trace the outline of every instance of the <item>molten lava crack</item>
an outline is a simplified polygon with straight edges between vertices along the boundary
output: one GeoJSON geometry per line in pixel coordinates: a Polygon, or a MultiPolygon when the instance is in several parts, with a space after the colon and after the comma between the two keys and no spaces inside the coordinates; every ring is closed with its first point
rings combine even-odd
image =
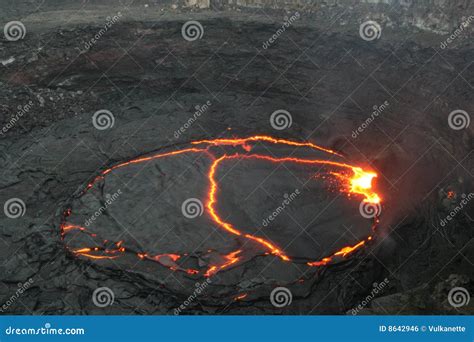
{"type": "MultiPolygon", "coordinates": [[[[272,254],[287,262],[292,262],[291,258],[279,247],[270,240],[251,234],[246,233],[221,217],[216,208],[218,201],[219,185],[216,176],[217,169],[226,161],[247,159],[263,161],[271,163],[287,163],[311,166],[324,166],[331,169],[328,173],[338,180],[339,190],[344,193],[361,197],[364,202],[375,204],[381,203],[381,198],[372,185],[373,178],[377,177],[376,173],[348,163],[321,159],[312,159],[292,157],[276,157],[263,154],[251,153],[254,143],[258,142],[306,148],[324,152],[333,156],[342,157],[338,152],[307,142],[299,142],[275,138],[268,136],[254,136],[245,138],[231,138],[195,141],[191,142],[194,147],[137,158],[113,166],[103,171],[91,182],[85,188],[82,195],[113,171],[131,165],[188,153],[202,153],[211,158],[212,163],[207,173],[209,185],[205,202],[206,211],[218,227],[227,233],[233,234],[258,245],[266,251],[265,255],[272,254]],[[211,149],[216,146],[239,146],[244,151],[220,155],[211,149]]],[[[77,249],[68,248],[73,255],[94,259],[115,259],[128,252],[134,253],[141,260],[151,260],[157,262],[173,271],[181,271],[191,275],[200,274],[206,277],[210,277],[218,272],[238,264],[243,258],[241,248],[224,256],[220,262],[207,265],[206,269],[200,270],[182,267],[177,263],[183,255],[177,254],[164,254],[152,255],[148,253],[128,251],[123,245],[123,240],[112,244],[106,240],[103,247],[85,247],[77,249]]],[[[365,245],[372,237],[372,235],[352,246],[347,246],[320,260],[306,262],[308,266],[315,267],[327,265],[337,258],[344,258],[365,245]]],[[[63,222],[61,226],[61,234],[63,238],[72,231],[76,231],[96,237],[94,233],[82,226],[71,224],[72,211],[69,207],[64,213],[63,222]]],[[[376,216],[375,223],[379,222],[376,216]]]]}

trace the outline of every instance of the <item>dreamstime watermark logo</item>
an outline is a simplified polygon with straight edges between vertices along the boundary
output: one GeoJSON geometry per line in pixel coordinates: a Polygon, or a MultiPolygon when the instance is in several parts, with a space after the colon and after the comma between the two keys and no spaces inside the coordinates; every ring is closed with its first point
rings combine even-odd
{"type": "Polygon", "coordinates": [[[195,107],[195,111],[192,117],[190,117],[184,125],[182,125],[179,129],[174,132],[174,137],[177,139],[188,129],[192,126],[197,119],[203,114],[208,111],[209,107],[213,104],[209,101],[208,101],[203,105],[202,106],[196,105],[195,107]]]}
{"type": "Polygon", "coordinates": [[[283,130],[291,127],[292,123],[292,118],[291,114],[287,111],[282,109],[280,109],[273,112],[270,117],[270,123],[272,127],[276,130],[283,130]]]}
{"type": "Polygon", "coordinates": [[[113,114],[113,113],[108,110],[104,109],[95,112],[92,118],[92,122],[94,127],[99,130],[105,130],[113,127],[115,122],[115,118],[113,114]]]}
{"type": "Polygon", "coordinates": [[[383,102],[380,106],[375,105],[373,106],[373,110],[371,114],[357,129],[352,132],[352,138],[355,139],[376,119],[380,114],[384,112],[389,105],[390,105],[388,101],[383,102]]]}
{"type": "Polygon", "coordinates": [[[262,225],[266,227],[267,226],[268,226],[270,222],[274,220],[280,213],[284,211],[286,207],[290,205],[291,202],[295,200],[296,197],[300,194],[300,190],[296,189],[295,191],[290,194],[284,194],[284,199],[280,205],[266,218],[263,220],[262,225]]]}
{"type": "Polygon", "coordinates": [[[458,308],[469,304],[470,300],[470,295],[467,289],[463,287],[454,287],[449,291],[448,296],[448,300],[449,304],[455,308],[458,308]]]}
{"type": "Polygon", "coordinates": [[[275,307],[280,308],[287,306],[288,306],[292,303],[292,299],[293,299],[292,293],[288,288],[284,287],[278,287],[274,289],[273,290],[270,295],[270,300],[271,304],[275,307]]]}
{"type": "Polygon", "coordinates": [[[470,124],[470,116],[466,111],[459,109],[458,109],[451,112],[448,117],[448,124],[451,129],[455,130],[459,130],[467,128],[470,124]]]}
{"type": "Polygon", "coordinates": [[[18,328],[10,326],[4,330],[6,335],[20,336],[25,335],[23,336],[48,335],[85,335],[85,329],[81,328],[53,328],[50,323],[45,323],[43,327],[35,328],[31,327],[27,328],[18,328]]]}
{"type": "Polygon", "coordinates": [[[462,199],[456,207],[454,207],[446,217],[442,219],[440,223],[442,227],[446,226],[458,213],[464,209],[467,205],[474,197],[474,193],[470,192],[472,193],[467,194],[469,195],[463,194],[461,196],[462,199]]]}
{"type": "Polygon", "coordinates": [[[474,16],[471,15],[466,19],[461,22],[461,23],[453,32],[447,39],[440,43],[440,49],[444,49],[463,33],[469,26],[474,19],[474,16]]]}
{"type": "Polygon", "coordinates": [[[122,12],[118,12],[117,14],[112,17],[111,16],[107,16],[105,25],[88,41],[84,43],[84,50],[87,51],[96,44],[101,37],[116,23],[120,20],[122,16],[122,12]]]}
{"type": "Polygon", "coordinates": [[[210,278],[207,278],[206,280],[201,283],[197,282],[195,285],[195,289],[191,295],[177,308],[174,311],[174,315],[178,315],[188,307],[192,302],[194,302],[199,295],[204,292],[204,291],[212,282],[210,278]]]}
{"type": "Polygon", "coordinates": [[[7,23],[4,27],[4,34],[5,38],[9,41],[17,41],[24,38],[26,34],[26,29],[23,23],[19,21],[12,21],[7,23]]]}
{"type": "Polygon", "coordinates": [[[184,23],[181,30],[182,36],[184,39],[191,42],[202,38],[204,33],[204,29],[202,25],[197,21],[186,21],[188,22],[184,23]]]}
{"type": "Polygon", "coordinates": [[[12,219],[15,219],[24,216],[26,212],[26,206],[24,202],[24,201],[19,198],[12,198],[8,200],[7,200],[4,205],[4,212],[6,216],[12,219]]]}
{"type": "Polygon", "coordinates": [[[370,294],[365,297],[359,305],[351,310],[352,315],[356,315],[368,305],[388,284],[389,282],[388,278],[385,278],[382,282],[373,284],[373,288],[370,293],[370,294]]]}
{"type": "Polygon", "coordinates": [[[105,195],[106,199],[103,206],[102,206],[96,211],[95,211],[93,215],[85,221],[85,226],[87,227],[92,223],[100,216],[101,216],[106,209],[114,202],[115,202],[122,193],[121,189],[118,189],[115,193],[111,194],[107,194],[105,195]]]}
{"type": "Polygon", "coordinates": [[[369,219],[380,216],[382,209],[381,204],[379,203],[374,203],[363,201],[362,201],[359,206],[359,210],[362,217],[369,219]]]}
{"type": "Polygon", "coordinates": [[[372,41],[380,38],[382,30],[381,26],[375,21],[369,20],[361,24],[359,30],[359,34],[361,38],[367,41],[372,41]]]}
{"type": "Polygon", "coordinates": [[[31,277],[29,280],[24,283],[19,283],[16,291],[0,308],[0,312],[2,313],[8,310],[8,308],[12,305],[20,298],[23,293],[31,287],[34,282],[34,281],[31,277]]]}
{"type": "Polygon", "coordinates": [[[106,287],[101,287],[94,290],[92,297],[93,304],[101,308],[109,306],[113,304],[115,299],[115,295],[113,291],[110,288],[106,287]]]}
{"type": "Polygon", "coordinates": [[[33,102],[31,100],[25,105],[19,105],[17,108],[18,110],[2,128],[0,131],[0,136],[4,135],[6,133],[12,128],[13,128],[18,121],[22,117],[30,111],[33,106],[33,102]]]}
{"type": "Polygon", "coordinates": [[[297,20],[301,17],[299,12],[295,12],[291,17],[285,17],[283,23],[279,29],[266,41],[262,44],[262,48],[264,49],[268,49],[286,30],[288,28],[297,20]]]}
{"type": "Polygon", "coordinates": [[[181,209],[182,213],[186,218],[193,219],[197,217],[202,215],[204,210],[203,204],[200,199],[194,198],[189,198],[182,203],[181,209]]]}

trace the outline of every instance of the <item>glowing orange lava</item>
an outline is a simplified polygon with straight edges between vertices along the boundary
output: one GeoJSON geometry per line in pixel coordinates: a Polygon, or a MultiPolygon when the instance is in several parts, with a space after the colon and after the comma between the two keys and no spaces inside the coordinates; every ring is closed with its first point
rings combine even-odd
{"type": "Polygon", "coordinates": [[[234,298],[235,301],[238,301],[244,299],[249,295],[245,293],[240,295],[239,295],[234,298]]]}
{"type": "MultiPolygon", "coordinates": [[[[327,173],[339,180],[340,191],[352,195],[360,196],[364,202],[379,204],[382,200],[378,193],[374,190],[372,181],[378,175],[374,172],[365,170],[359,166],[351,165],[345,162],[321,159],[311,159],[291,157],[277,157],[261,154],[250,153],[253,148],[252,144],[259,142],[273,144],[307,148],[327,153],[333,156],[342,157],[342,155],[334,151],[309,142],[299,142],[258,135],[245,138],[228,138],[194,141],[191,145],[202,145],[206,148],[191,147],[134,159],[113,166],[104,170],[87,185],[83,193],[92,188],[96,182],[102,179],[115,170],[134,164],[146,162],[161,158],[188,153],[205,153],[211,158],[212,162],[207,174],[209,185],[205,205],[207,213],[215,223],[219,227],[224,231],[257,244],[266,251],[265,255],[272,254],[287,262],[291,261],[289,256],[279,247],[268,239],[243,232],[230,222],[226,222],[219,214],[216,208],[218,201],[219,186],[216,174],[221,164],[228,160],[239,159],[246,159],[264,161],[274,163],[290,163],[311,166],[324,166],[332,169],[327,173]],[[231,154],[219,154],[210,150],[214,146],[240,146],[243,151],[231,154]]],[[[135,253],[138,258],[157,262],[173,271],[181,271],[191,275],[200,274],[209,277],[220,271],[237,265],[243,258],[241,248],[224,256],[222,262],[209,265],[205,271],[179,267],[178,263],[181,258],[180,254],[166,254],[150,255],[146,253],[135,253]]],[[[113,248],[99,247],[87,247],[74,250],[69,250],[75,255],[95,259],[115,259],[124,253],[131,252],[122,247],[123,241],[116,242],[113,248]]],[[[306,266],[317,267],[327,265],[339,257],[345,258],[373,239],[369,236],[352,246],[347,246],[320,260],[307,262],[306,266]]],[[[73,231],[80,231],[95,236],[84,227],[67,222],[72,213],[70,208],[65,211],[61,231],[61,237],[73,231]]],[[[245,298],[246,294],[235,298],[236,300],[245,298]]],[[[107,244],[107,240],[103,242],[105,247],[107,244]]],[[[379,222],[377,217],[374,222],[379,222]]]]}
{"type": "Polygon", "coordinates": [[[342,157],[342,155],[334,151],[317,145],[312,143],[306,142],[297,142],[289,140],[281,139],[274,138],[269,136],[262,136],[258,135],[245,138],[231,138],[223,139],[203,140],[191,142],[192,145],[202,144],[215,145],[220,146],[224,145],[241,146],[248,152],[250,147],[249,142],[253,142],[260,141],[291,146],[302,147],[308,147],[317,150],[322,151],[342,157]]]}
{"type": "Polygon", "coordinates": [[[243,250],[238,250],[224,256],[225,261],[223,264],[210,266],[208,270],[203,274],[207,277],[208,277],[216,273],[221,270],[231,266],[232,265],[236,263],[242,258],[238,256],[242,251],[243,250]]]}

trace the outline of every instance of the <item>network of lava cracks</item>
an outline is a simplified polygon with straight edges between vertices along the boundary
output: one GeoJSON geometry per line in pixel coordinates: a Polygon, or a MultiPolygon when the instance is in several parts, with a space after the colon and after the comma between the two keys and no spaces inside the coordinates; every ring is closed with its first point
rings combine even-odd
{"type": "MultiPolygon", "coordinates": [[[[338,180],[338,190],[350,196],[354,195],[370,205],[380,205],[382,199],[374,189],[372,181],[378,175],[374,172],[365,170],[361,167],[342,162],[320,159],[310,159],[291,157],[284,157],[280,158],[262,154],[251,153],[254,144],[260,142],[272,144],[307,148],[324,152],[331,155],[343,158],[340,154],[334,151],[309,142],[300,142],[275,138],[268,136],[253,136],[245,138],[225,138],[194,141],[190,143],[191,147],[134,159],[118,164],[104,170],[83,190],[82,195],[113,171],[131,165],[187,153],[204,153],[210,157],[212,162],[207,173],[208,185],[207,197],[205,203],[206,212],[219,228],[228,233],[248,240],[259,245],[265,251],[265,255],[273,255],[285,262],[293,262],[279,246],[267,239],[243,232],[237,227],[221,218],[216,208],[219,185],[216,179],[216,171],[225,160],[240,159],[262,160],[274,163],[290,163],[310,165],[323,165],[332,169],[328,173],[338,180]],[[217,156],[210,150],[211,146],[241,146],[242,152],[217,156]]],[[[75,256],[93,259],[115,259],[127,253],[133,253],[142,260],[151,260],[157,262],[173,271],[179,271],[198,276],[210,277],[218,272],[238,264],[242,257],[241,249],[232,252],[224,256],[223,261],[217,264],[212,264],[203,269],[197,269],[183,268],[179,266],[179,259],[189,254],[160,254],[154,255],[146,252],[138,253],[129,251],[124,245],[124,241],[114,242],[112,249],[110,241],[104,240],[104,247],[86,247],[78,249],[67,247],[75,256]]],[[[319,260],[308,261],[307,265],[311,267],[319,267],[329,264],[337,259],[345,258],[368,243],[374,237],[370,235],[354,245],[347,246],[319,260]]],[[[70,208],[65,210],[61,226],[61,234],[62,238],[72,231],[78,231],[95,236],[95,234],[82,226],[70,223],[72,212],[70,208]]],[[[374,217],[373,231],[378,221],[378,217],[374,217]]]]}

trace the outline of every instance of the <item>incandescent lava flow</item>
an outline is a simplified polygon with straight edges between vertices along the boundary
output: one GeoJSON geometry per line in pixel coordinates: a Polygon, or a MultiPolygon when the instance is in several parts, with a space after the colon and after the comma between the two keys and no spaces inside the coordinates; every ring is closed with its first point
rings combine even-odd
{"type": "MultiPolygon", "coordinates": [[[[377,174],[358,165],[351,164],[340,154],[332,150],[307,142],[300,142],[264,136],[253,136],[245,138],[227,138],[193,141],[183,148],[140,157],[117,164],[100,172],[73,200],[81,199],[94,189],[102,191],[107,178],[120,170],[125,172],[125,177],[130,177],[125,171],[131,166],[141,164],[146,165],[153,162],[186,156],[202,156],[208,163],[202,171],[203,179],[193,179],[195,183],[205,183],[205,195],[198,199],[198,203],[202,203],[201,214],[209,219],[222,235],[239,240],[238,247],[216,256],[216,249],[210,248],[200,256],[200,262],[191,265],[184,261],[196,251],[185,251],[180,247],[173,251],[168,250],[164,253],[158,253],[129,242],[126,236],[121,240],[105,239],[86,223],[80,215],[85,209],[79,208],[76,215],[76,208],[70,205],[64,212],[60,229],[62,238],[68,250],[77,257],[99,260],[114,260],[124,257],[128,257],[155,262],[173,271],[183,272],[189,276],[210,277],[224,270],[228,270],[255,256],[273,256],[285,263],[297,263],[310,267],[319,267],[344,259],[368,243],[373,238],[371,234],[353,244],[339,248],[319,259],[294,257],[285,251],[285,246],[278,244],[255,227],[255,231],[249,231],[249,227],[243,227],[228,219],[229,215],[223,215],[220,211],[220,201],[227,196],[222,190],[217,173],[225,164],[234,162],[251,162],[252,167],[266,163],[286,166],[301,166],[313,179],[322,178],[328,185],[328,190],[336,188],[337,192],[344,195],[350,201],[356,201],[370,205],[379,206],[382,200],[372,184],[377,174]],[[291,153],[269,153],[267,146],[291,148],[291,153]],[[324,153],[325,158],[307,157],[316,153],[324,153]],[[302,156],[297,154],[303,148],[306,154],[302,156]],[[250,248],[254,254],[245,252],[250,248]]],[[[378,221],[377,215],[370,224],[373,231],[378,221]]],[[[105,207],[98,211],[101,216],[108,214],[105,207]]]]}

